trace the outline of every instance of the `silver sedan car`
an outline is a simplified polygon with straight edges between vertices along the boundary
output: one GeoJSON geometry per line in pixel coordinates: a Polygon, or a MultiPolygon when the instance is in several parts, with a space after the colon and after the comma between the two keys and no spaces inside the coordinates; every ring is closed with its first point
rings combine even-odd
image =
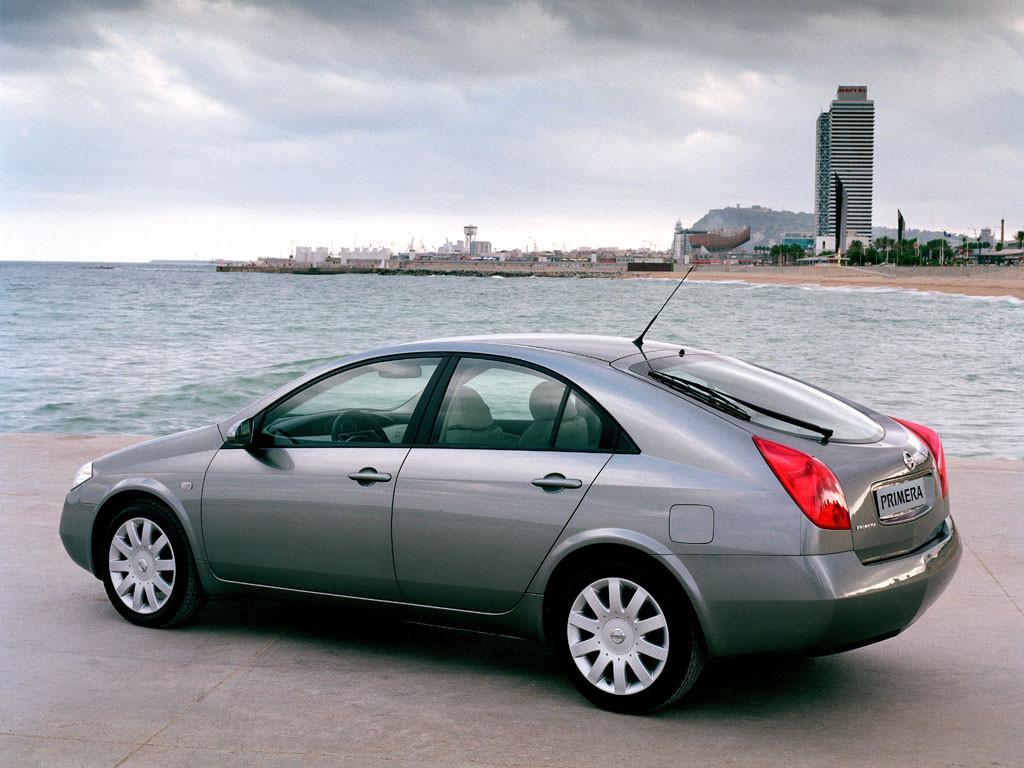
{"type": "Polygon", "coordinates": [[[112,605],[125,619],[146,627],[166,627],[187,621],[211,594],[317,595],[353,606],[376,603],[418,620],[515,634],[555,645],[573,685],[596,705],[618,712],[647,712],[676,700],[693,685],[708,658],[779,652],[829,653],[892,637],[912,624],[948,585],[962,553],[950,513],[945,462],[939,436],[927,427],[891,418],[787,376],[726,356],[671,344],[609,337],[534,335],[469,337],[412,343],[349,357],[300,378],[218,424],[150,441],[92,461],[79,471],[64,506],[59,533],[70,557],[102,581],[112,605]]]}

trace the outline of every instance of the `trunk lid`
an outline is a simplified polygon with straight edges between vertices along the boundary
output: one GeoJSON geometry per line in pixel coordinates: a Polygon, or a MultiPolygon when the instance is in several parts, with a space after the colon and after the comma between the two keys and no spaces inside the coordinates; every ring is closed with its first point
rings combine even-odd
{"type": "Polygon", "coordinates": [[[823,461],[837,477],[844,491],[849,509],[854,549],[861,561],[867,563],[905,555],[927,544],[937,536],[948,513],[948,500],[942,497],[938,468],[927,446],[912,432],[888,418],[879,416],[878,420],[885,429],[884,438],[872,444],[831,444],[802,449],[823,461]]]}

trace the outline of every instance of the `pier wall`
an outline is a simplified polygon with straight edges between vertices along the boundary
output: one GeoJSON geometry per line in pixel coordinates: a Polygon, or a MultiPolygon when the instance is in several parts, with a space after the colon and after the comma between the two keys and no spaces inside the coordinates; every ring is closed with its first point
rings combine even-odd
{"type": "Polygon", "coordinates": [[[626,272],[626,264],[543,262],[479,261],[448,261],[404,260],[387,260],[373,264],[318,264],[298,263],[288,260],[277,260],[247,264],[224,264],[217,267],[219,272],[255,272],[285,274],[408,274],[455,273],[469,275],[527,276],[532,275],[555,276],[598,276],[605,277],[618,275],[626,272]]]}

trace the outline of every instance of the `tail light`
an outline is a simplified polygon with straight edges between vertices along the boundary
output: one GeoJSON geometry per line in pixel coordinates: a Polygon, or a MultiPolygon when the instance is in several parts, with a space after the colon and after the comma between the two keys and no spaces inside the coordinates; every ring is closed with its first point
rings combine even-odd
{"type": "Polygon", "coordinates": [[[941,440],[937,432],[927,427],[902,419],[890,417],[912,432],[924,442],[933,457],[933,461],[940,479],[942,497],[946,498],[948,494],[947,469],[941,440]]]}
{"type": "Polygon", "coordinates": [[[837,478],[827,466],[817,459],[796,449],[755,436],[753,440],[768,465],[807,518],[819,528],[838,530],[851,530],[848,508],[843,491],[837,478]]]}

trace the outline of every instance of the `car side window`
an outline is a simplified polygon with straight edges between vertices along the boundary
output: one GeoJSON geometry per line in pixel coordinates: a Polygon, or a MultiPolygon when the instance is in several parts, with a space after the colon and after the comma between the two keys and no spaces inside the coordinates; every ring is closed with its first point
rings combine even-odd
{"type": "Polygon", "coordinates": [[[556,419],[567,391],[566,385],[539,371],[527,367],[501,361],[470,358],[462,358],[456,368],[444,396],[430,441],[435,445],[485,448],[509,448],[544,449],[549,447],[556,419]]]}
{"type": "Polygon", "coordinates": [[[573,388],[566,402],[555,438],[555,449],[567,450],[613,451],[625,447],[619,445],[620,429],[605,414],[592,404],[590,400],[573,388]]]}
{"type": "Polygon", "coordinates": [[[613,451],[619,449],[620,429],[582,393],[549,375],[529,367],[503,361],[465,357],[460,360],[446,389],[431,436],[431,443],[438,446],[579,451],[613,451]]]}
{"type": "Polygon", "coordinates": [[[292,395],[266,413],[260,428],[260,442],[264,445],[285,447],[289,446],[404,445],[412,441],[410,425],[417,406],[429,381],[440,363],[440,358],[404,358],[375,362],[350,368],[322,379],[292,395]]]}

